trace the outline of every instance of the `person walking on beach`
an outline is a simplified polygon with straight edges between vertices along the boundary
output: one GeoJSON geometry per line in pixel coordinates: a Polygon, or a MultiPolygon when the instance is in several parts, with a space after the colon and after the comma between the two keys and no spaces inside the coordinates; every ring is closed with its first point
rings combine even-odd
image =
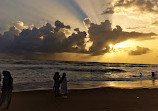
{"type": "Polygon", "coordinates": [[[63,97],[67,98],[67,80],[66,73],[63,73],[62,76],[61,81],[60,79],[61,84],[61,88],[60,92],[63,97]]]}
{"type": "Polygon", "coordinates": [[[54,84],[53,88],[55,92],[55,96],[59,96],[59,92],[60,82],[60,77],[59,72],[55,72],[55,74],[53,78],[54,80],[54,84]]]}
{"type": "Polygon", "coordinates": [[[0,102],[0,106],[2,106],[2,105],[5,101],[7,98],[7,107],[6,108],[8,109],[10,105],[11,101],[11,96],[13,88],[13,77],[12,79],[11,75],[9,71],[4,71],[2,72],[4,77],[3,79],[3,83],[1,91],[2,89],[2,92],[0,102]]]}

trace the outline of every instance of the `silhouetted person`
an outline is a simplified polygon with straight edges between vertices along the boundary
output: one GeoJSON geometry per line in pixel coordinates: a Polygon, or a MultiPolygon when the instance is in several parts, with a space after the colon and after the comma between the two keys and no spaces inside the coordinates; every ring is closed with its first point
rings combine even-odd
{"type": "Polygon", "coordinates": [[[140,77],[142,77],[142,73],[140,71],[140,77]]]}
{"type": "Polygon", "coordinates": [[[13,88],[13,77],[12,79],[11,75],[9,71],[4,71],[2,72],[4,77],[3,79],[3,83],[1,91],[2,89],[2,92],[0,102],[0,106],[4,103],[7,98],[7,109],[8,109],[11,102],[11,96],[13,88]]]}
{"type": "Polygon", "coordinates": [[[62,96],[67,98],[67,80],[66,73],[63,73],[62,76],[61,81],[60,79],[61,83],[61,88],[60,92],[62,95],[62,96]]]}
{"type": "Polygon", "coordinates": [[[1,72],[0,74],[0,87],[1,85],[1,72]]]}
{"type": "Polygon", "coordinates": [[[53,88],[55,92],[55,96],[59,96],[59,92],[60,82],[60,77],[59,72],[55,72],[55,74],[53,78],[54,80],[54,84],[53,88]]]}
{"type": "Polygon", "coordinates": [[[0,84],[1,82],[1,72],[0,74],[0,84]]]}
{"type": "Polygon", "coordinates": [[[155,72],[152,72],[152,81],[154,87],[155,85],[156,76],[155,78],[155,72]]]}
{"type": "Polygon", "coordinates": [[[152,77],[155,77],[155,72],[152,72],[152,77]]]}

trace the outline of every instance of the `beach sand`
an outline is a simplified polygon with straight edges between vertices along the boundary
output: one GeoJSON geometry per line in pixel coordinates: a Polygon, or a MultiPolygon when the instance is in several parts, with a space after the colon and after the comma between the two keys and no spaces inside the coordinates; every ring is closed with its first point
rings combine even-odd
{"type": "MultiPolygon", "coordinates": [[[[54,95],[53,91],[49,90],[18,92],[13,93],[12,98],[12,102],[9,110],[7,111],[157,111],[158,109],[158,89],[127,89],[107,88],[98,88],[96,89],[75,90],[69,90],[68,98],[67,99],[59,97],[54,97],[54,95]]],[[[1,107],[0,111],[5,111],[4,107],[5,106],[1,107]]]]}

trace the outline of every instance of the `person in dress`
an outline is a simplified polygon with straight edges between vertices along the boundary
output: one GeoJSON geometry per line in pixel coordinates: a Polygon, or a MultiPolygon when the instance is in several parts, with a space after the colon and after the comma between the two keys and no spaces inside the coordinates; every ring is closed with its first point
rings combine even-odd
{"type": "Polygon", "coordinates": [[[64,73],[63,72],[62,77],[60,81],[61,83],[61,87],[60,92],[63,97],[67,98],[67,80],[66,73],[64,73]]]}
{"type": "Polygon", "coordinates": [[[3,83],[1,91],[2,89],[2,92],[0,102],[0,106],[2,106],[2,105],[5,101],[7,98],[7,107],[6,108],[8,109],[10,105],[11,101],[11,96],[13,88],[13,77],[12,79],[11,75],[9,71],[4,71],[2,72],[4,77],[3,79],[3,83]]]}
{"type": "Polygon", "coordinates": [[[59,72],[55,72],[55,74],[53,78],[54,80],[54,84],[53,88],[55,92],[55,96],[60,96],[59,93],[60,81],[60,77],[59,72]]]}

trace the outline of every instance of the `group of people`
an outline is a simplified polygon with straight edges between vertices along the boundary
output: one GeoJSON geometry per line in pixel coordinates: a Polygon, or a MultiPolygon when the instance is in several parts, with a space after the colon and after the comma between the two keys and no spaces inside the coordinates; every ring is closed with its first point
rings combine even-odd
{"type": "MultiPolygon", "coordinates": [[[[4,77],[3,76],[3,80],[1,90],[2,91],[0,101],[0,107],[1,107],[3,103],[7,100],[7,105],[6,109],[8,109],[10,105],[11,101],[11,97],[13,88],[13,79],[9,71],[3,71],[2,73],[4,77]]],[[[68,98],[67,97],[67,82],[66,73],[64,73],[63,72],[62,77],[60,77],[59,72],[56,72],[54,75],[53,80],[54,78],[54,84],[53,88],[55,92],[55,96],[60,96],[68,98]]],[[[0,82],[1,80],[1,75],[0,77],[0,82]]]]}
{"type": "Polygon", "coordinates": [[[60,77],[59,72],[55,72],[55,74],[53,78],[54,80],[54,87],[53,88],[55,92],[55,96],[60,96],[68,98],[67,97],[67,82],[66,73],[64,73],[63,72],[62,77],[60,77]]]}

